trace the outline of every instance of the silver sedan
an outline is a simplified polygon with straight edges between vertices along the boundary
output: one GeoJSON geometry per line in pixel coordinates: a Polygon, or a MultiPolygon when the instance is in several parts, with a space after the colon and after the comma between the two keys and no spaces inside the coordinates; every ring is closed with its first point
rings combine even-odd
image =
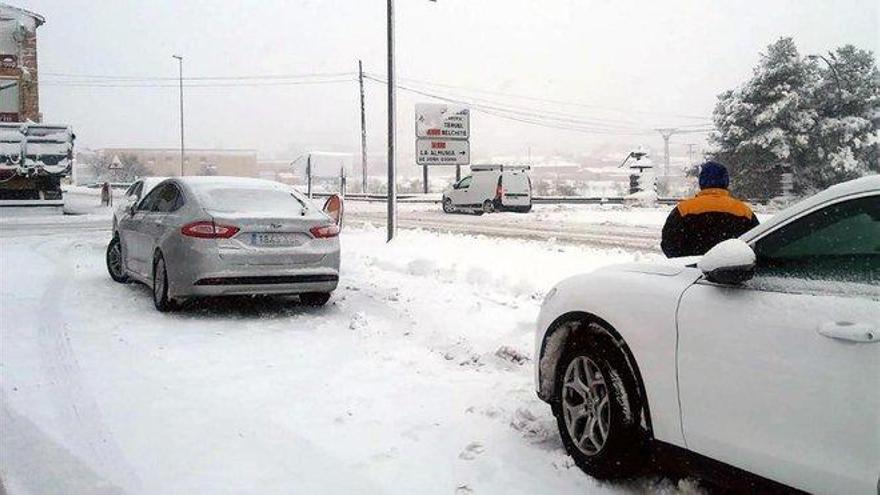
{"type": "Polygon", "coordinates": [[[340,257],[338,204],[328,215],[290,186],[271,181],[233,177],[185,177],[165,180],[119,218],[106,253],[109,274],[117,282],[139,281],[152,288],[154,303],[159,312],[174,309],[185,299],[202,296],[276,294],[297,294],[305,305],[324,305],[338,284],[340,257]]]}

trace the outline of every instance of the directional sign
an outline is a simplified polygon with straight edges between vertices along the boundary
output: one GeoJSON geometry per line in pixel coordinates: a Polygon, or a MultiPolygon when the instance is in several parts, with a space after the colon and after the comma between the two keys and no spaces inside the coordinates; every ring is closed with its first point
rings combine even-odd
{"type": "Polygon", "coordinates": [[[468,165],[470,162],[469,147],[469,142],[460,140],[419,139],[416,143],[417,159],[417,165],[468,165]]]}
{"type": "Polygon", "coordinates": [[[441,104],[417,104],[415,108],[416,112],[416,136],[420,139],[456,139],[465,140],[469,139],[469,109],[465,107],[441,104]]]}
{"type": "Polygon", "coordinates": [[[118,155],[114,155],[114,156],[109,165],[108,168],[112,170],[122,169],[123,165],[118,155]]]}

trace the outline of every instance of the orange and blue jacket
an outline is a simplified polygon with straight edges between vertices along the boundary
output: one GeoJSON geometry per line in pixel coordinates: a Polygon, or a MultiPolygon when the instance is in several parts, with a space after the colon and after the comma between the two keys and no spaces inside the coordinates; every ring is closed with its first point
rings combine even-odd
{"type": "Polygon", "coordinates": [[[726,189],[714,188],[702,189],[695,197],[681,201],[668,217],[663,228],[661,247],[667,257],[702,255],[717,244],[725,240],[738,237],[759,224],[758,220],[748,205],[730,195],[726,189]]]}

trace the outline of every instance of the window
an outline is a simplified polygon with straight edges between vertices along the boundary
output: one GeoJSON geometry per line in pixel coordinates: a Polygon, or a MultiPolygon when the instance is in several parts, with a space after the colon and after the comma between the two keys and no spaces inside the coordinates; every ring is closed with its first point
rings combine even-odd
{"type": "Polygon", "coordinates": [[[458,188],[468,188],[470,185],[472,181],[472,176],[468,176],[464,178],[458,183],[458,188]]]}
{"type": "Polygon", "coordinates": [[[130,186],[126,192],[124,196],[136,198],[140,196],[143,184],[141,181],[137,181],[130,186]]]}
{"type": "Polygon", "coordinates": [[[183,197],[178,187],[173,184],[165,184],[159,193],[156,205],[155,206],[154,211],[161,212],[173,212],[180,208],[183,204],[183,197]]]}
{"type": "Polygon", "coordinates": [[[300,213],[305,209],[305,203],[303,199],[297,197],[296,193],[292,190],[241,187],[235,188],[222,187],[203,190],[199,196],[205,207],[211,210],[224,213],[247,212],[253,214],[283,215],[291,212],[300,213]]]}
{"type": "Polygon", "coordinates": [[[155,207],[159,200],[159,195],[162,188],[155,188],[143,199],[137,207],[137,210],[142,211],[155,211],[155,207]]]}
{"type": "Polygon", "coordinates": [[[0,79],[0,117],[0,121],[14,121],[19,120],[18,117],[20,110],[20,93],[19,82],[14,79],[0,79]]]}
{"type": "Polygon", "coordinates": [[[824,208],[773,232],[756,243],[755,249],[758,259],[758,275],[764,275],[801,278],[805,279],[847,281],[866,283],[876,283],[880,277],[880,196],[875,195],[834,204],[824,208]]]}

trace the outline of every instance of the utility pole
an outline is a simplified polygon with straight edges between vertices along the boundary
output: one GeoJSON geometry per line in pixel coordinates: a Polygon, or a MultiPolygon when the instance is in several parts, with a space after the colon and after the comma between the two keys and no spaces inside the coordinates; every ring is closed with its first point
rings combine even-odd
{"type": "Polygon", "coordinates": [[[395,145],[396,122],[395,118],[396,96],[395,86],[396,86],[394,66],[394,0],[387,0],[387,78],[388,100],[388,149],[387,153],[388,167],[387,218],[387,241],[390,242],[396,234],[397,227],[396,208],[396,190],[395,145]]]}
{"type": "Polygon", "coordinates": [[[311,159],[312,157],[310,152],[307,157],[306,173],[307,177],[307,195],[309,199],[312,199],[312,176],[311,159]]]}
{"type": "Polygon", "coordinates": [[[366,138],[365,115],[365,102],[364,83],[362,61],[358,60],[359,75],[360,97],[361,140],[362,164],[362,192],[366,195],[368,186],[368,170],[367,159],[366,138]]]}
{"type": "Polygon", "coordinates": [[[688,148],[688,161],[689,159],[688,165],[692,166],[693,165],[695,164],[694,155],[694,147],[697,145],[693,143],[689,143],[687,144],[688,148]]]}
{"type": "Polygon", "coordinates": [[[183,82],[183,57],[179,55],[173,55],[171,56],[179,61],[179,83],[180,115],[180,176],[184,176],[185,147],[184,149],[184,115],[183,82]]]}
{"type": "Polygon", "coordinates": [[[664,177],[668,180],[670,164],[670,151],[669,144],[671,136],[675,134],[679,131],[677,128],[662,128],[654,130],[660,133],[664,141],[664,177]]]}

